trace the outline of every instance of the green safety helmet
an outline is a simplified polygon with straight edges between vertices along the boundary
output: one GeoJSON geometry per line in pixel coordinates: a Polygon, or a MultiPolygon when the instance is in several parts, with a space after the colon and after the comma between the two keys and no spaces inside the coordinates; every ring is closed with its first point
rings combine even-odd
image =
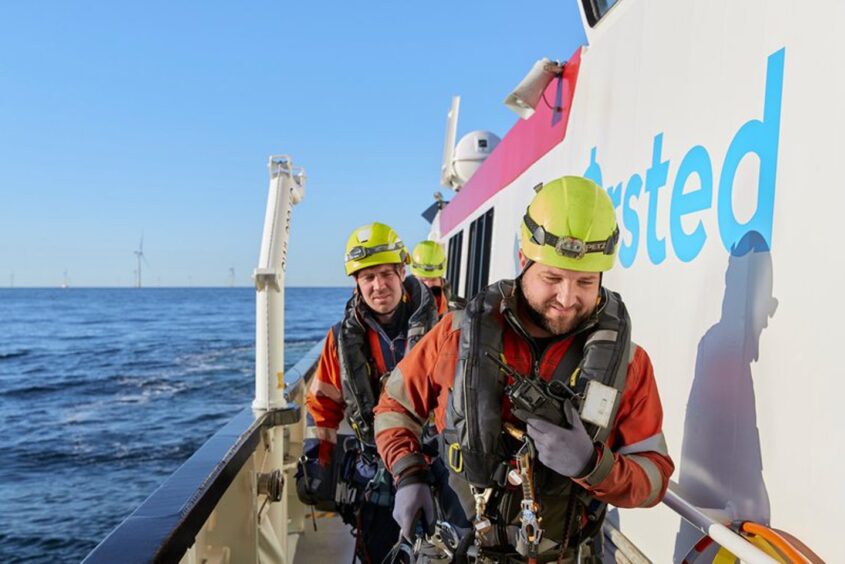
{"type": "Polygon", "coordinates": [[[441,246],[434,241],[427,240],[419,243],[414,247],[411,258],[411,273],[418,277],[429,278],[438,278],[444,276],[446,269],[446,256],[441,246]]]}
{"type": "Polygon", "coordinates": [[[392,228],[382,223],[375,222],[360,227],[354,230],[347,241],[345,256],[345,269],[348,276],[365,268],[383,264],[406,264],[408,260],[408,254],[402,241],[392,228]]]}
{"type": "Polygon", "coordinates": [[[587,272],[605,272],[613,267],[618,246],[619,234],[614,207],[607,192],[592,181],[582,177],[566,176],[537,187],[537,192],[527,209],[522,223],[520,248],[526,258],[542,264],[563,269],[587,272]]]}

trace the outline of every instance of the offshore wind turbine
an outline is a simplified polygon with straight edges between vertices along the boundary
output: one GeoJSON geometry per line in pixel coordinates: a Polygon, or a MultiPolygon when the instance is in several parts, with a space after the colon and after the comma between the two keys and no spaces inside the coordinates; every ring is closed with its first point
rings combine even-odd
{"type": "Polygon", "coordinates": [[[132,253],[136,256],[137,263],[137,267],[135,273],[136,277],[135,282],[135,288],[142,288],[142,261],[148,265],[149,265],[144,254],[143,249],[143,233],[140,240],[139,245],[137,250],[132,253]]]}
{"type": "Polygon", "coordinates": [[[229,288],[234,286],[235,276],[235,271],[234,267],[230,267],[229,270],[228,284],[229,288]]]}

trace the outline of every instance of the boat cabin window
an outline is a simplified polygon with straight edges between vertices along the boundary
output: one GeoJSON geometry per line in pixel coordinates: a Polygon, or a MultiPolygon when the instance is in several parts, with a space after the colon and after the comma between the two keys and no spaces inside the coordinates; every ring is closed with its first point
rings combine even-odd
{"type": "Polygon", "coordinates": [[[491,254],[493,219],[494,210],[492,208],[470,224],[468,267],[465,288],[465,296],[468,300],[480,290],[488,285],[489,269],[491,254]]]}
{"type": "Polygon", "coordinates": [[[450,238],[448,243],[447,258],[447,273],[446,277],[453,292],[458,293],[461,273],[461,262],[463,238],[463,229],[450,238]]]}
{"type": "Polygon", "coordinates": [[[586,16],[590,27],[594,27],[598,22],[619,0],[582,0],[586,16]]]}

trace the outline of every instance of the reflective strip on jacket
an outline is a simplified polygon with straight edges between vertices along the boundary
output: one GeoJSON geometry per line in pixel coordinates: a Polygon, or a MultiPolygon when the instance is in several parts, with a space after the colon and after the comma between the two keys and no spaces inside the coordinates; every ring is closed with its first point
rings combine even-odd
{"type": "MultiPolygon", "coordinates": [[[[674,465],[668,454],[662,432],[662,408],[650,359],[643,348],[636,346],[628,367],[627,380],[614,425],[606,441],[614,458],[612,466],[598,465],[607,469],[605,476],[588,476],[576,482],[601,501],[620,507],[648,507],[657,504],[664,497],[674,465]]],[[[438,431],[443,431],[449,390],[453,384],[459,345],[459,328],[453,327],[452,314],[448,313],[398,365],[388,380],[375,412],[376,443],[381,456],[391,471],[398,462],[400,467],[407,467],[407,461],[416,459],[420,449],[418,438],[421,426],[433,410],[438,431]]],[[[523,373],[530,373],[531,346],[507,326],[503,335],[503,351],[509,365],[523,373]]],[[[542,356],[539,375],[548,381],[572,341],[568,339],[552,343],[542,356]]],[[[515,421],[506,397],[503,406],[503,420],[515,421]]]]}

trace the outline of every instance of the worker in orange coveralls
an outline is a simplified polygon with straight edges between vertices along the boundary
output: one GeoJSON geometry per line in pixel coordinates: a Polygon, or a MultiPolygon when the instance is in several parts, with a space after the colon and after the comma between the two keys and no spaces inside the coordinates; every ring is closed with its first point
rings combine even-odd
{"type": "Polygon", "coordinates": [[[465,310],[447,313],[392,373],[374,413],[378,449],[397,486],[394,515],[405,536],[412,538],[420,524],[431,531],[436,510],[428,480],[426,459],[420,453],[419,430],[433,412],[441,440],[441,457],[450,469],[449,483],[458,494],[466,517],[473,523],[456,552],[496,562],[601,561],[601,527],[608,504],[624,508],[654,506],[664,497],[673,468],[662,431],[662,408],[650,360],[645,350],[631,341],[631,323],[621,296],[602,286],[602,274],[613,267],[619,240],[615,212],[608,194],[593,182],[579,177],[564,177],[538,187],[522,221],[519,259],[521,274],[514,280],[500,280],[471,299],[465,310]]]}
{"type": "MultiPolygon", "coordinates": [[[[405,275],[405,266],[410,261],[405,246],[394,230],[383,223],[371,223],[354,230],[347,243],[345,258],[346,274],[355,278],[356,288],[346,307],[343,320],[329,330],[305,402],[314,424],[313,431],[318,442],[320,464],[327,468],[332,464],[337,442],[337,430],[342,420],[347,419],[355,434],[340,449],[341,462],[335,474],[341,485],[342,496],[337,508],[344,520],[355,529],[356,555],[361,562],[380,564],[399,537],[399,529],[391,514],[394,490],[392,482],[376,452],[373,429],[373,410],[387,375],[438,319],[435,301],[427,287],[414,277],[405,275]]],[[[315,450],[309,443],[306,456],[315,450]]]]}

